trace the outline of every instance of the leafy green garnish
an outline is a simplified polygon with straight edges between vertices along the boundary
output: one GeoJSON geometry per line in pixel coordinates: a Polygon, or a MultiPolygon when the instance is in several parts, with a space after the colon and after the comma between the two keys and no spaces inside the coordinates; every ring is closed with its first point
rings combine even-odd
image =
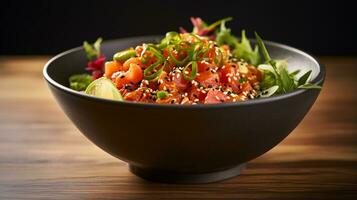
{"type": "Polygon", "coordinates": [[[257,45],[256,44],[253,51],[253,49],[251,45],[249,40],[247,38],[245,32],[245,30],[242,30],[242,34],[240,39],[231,34],[231,30],[225,27],[225,21],[222,21],[221,24],[219,31],[217,33],[216,41],[218,45],[228,44],[233,50],[232,54],[233,53],[234,57],[243,59],[253,65],[256,65],[260,63],[260,59],[259,50],[257,45]]]}
{"type": "Polygon", "coordinates": [[[308,89],[321,89],[321,86],[315,84],[307,83],[306,83],[302,85],[297,86],[299,87],[297,88],[308,89]]]}
{"type": "Polygon", "coordinates": [[[289,73],[287,69],[289,64],[283,60],[275,60],[271,58],[260,36],[255,32],[256,41],[263,56],[264,60],[267,65],[264,65],[257,67],[263,69],[264,74],[264,78],[261,84],[262,89],[265,90],[275,85],[279,87],[274,93],[280,94],[290,92],[298,88],[311,89],[319,89],[322,87],[315,84],[308,83],[309,78],[312,71],[311,70],[307,72],[303,75],[296,81],[295,77],[301,70],[297,70],[291,73],[289,73]]]}
{"type": "Polygon", "coordinates": [[[250,42],[247,38],[245,32],[245,30],[242,30],[242,33],[240,42],[238,42],[236,48],[233,53],[239,58],[246,60],[253,65],[257,65],[260,61],[259,49],[257,45],[255,45],[254,50],[252,48],[250,42]]]}
{"type": "Polygon", "coordinates": [[[290,73],[291,76],[295,78],[296,75],[300,73],[301,70],[299,69],[296,70],[290,73]]]}
{"type": "Polygon", "coordinates": [[[264,78],[260,84],[261,88],[262,88],[266,89],[271,87],[277,85],[275,75],[273,72],[266,70],[262,70],[264,75],[264,78]]]}
{"type": "Polygon", "coordinates": [[[312,71],[313,70],[310,70],[307,72],[299,78],[298,83],[299,87],[301,85],[303,85],[308,82],[308,80],[312,71]]]}
{"type": "Polygon", "coordinates": [[[87,74],[79,74],[75,75],[72,75],[69,79],[70,88],[77,91],[84,91],[87,87],[93,80],[92,76],[87,74]]]}
{"type": "Polygon", "coordinates": [[[91,60],[95,58],[98,58],[100,55],[100,47],[102,42],[102,38],[98,38],[92,45],[90,44],[86,41],[83,42],[83,47],[87,55],[87,57],[90,61],[91,60]]]}

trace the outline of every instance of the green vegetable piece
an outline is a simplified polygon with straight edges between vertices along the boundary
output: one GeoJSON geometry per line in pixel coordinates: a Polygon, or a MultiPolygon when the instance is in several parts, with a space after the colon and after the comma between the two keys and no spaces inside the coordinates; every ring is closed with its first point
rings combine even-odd
{"type": "Polygon", "coordinates": [[[312,72],[312,70],[310,70],[307,72],[299,78],[298,82],[298,86],[306,84],[312,72]]]}
{"type": "Polygon", "coordinates": [[[322,87],[316,84],[307,83],[299,86],[298,87],[298,88],[305,89],[321,89],[322,87]]]}
{"type": "Polygon", "coordinates": [[[166,33],[166,37],[165,35],[166,40],[170,42],[170,41],[174,41],[176,42],[181,40],[181,38],[179,34],[179,33],[173,31],[171,32],[166,33]]]}
{"type": "Polygon", "coordinates": [[[166,64],[166,60],[163,64],[164,59],[163,55],[152,45],[145,44],[144,47],[145,51],[151,51],[157,59],[157,61],[145,69],[143,73],[144,75],[144,79],[148,80],[152,80],[159,76],[162,72],[166,64]],[[155,69],[161,65],[162,63],[162,65],[159,69],[155,69]],[[154,71],[157,70],[156,72],[154,71]],[[153,72],[155,73],[152,73],[153,72]]]}
{"type": "Polygon", "coordinates": [[[100,55],[100,47],[103,40],[102,38],[98,38],[93,45],[90,44],[86,41],[83,42],[83,47],[87,55],[87,57],[90,61],[91,60],[95,58],[98,58],[100,55]]]}
{"type": "Polygon", "coordinates": [[[260,60],[259,48],[256,44],[253,51],[253,49],[251,46],[250,42],[247,38],[245,32],[245,30],[242,30],[242,35],[240,40],[231,34],[231,30],[226,28],[225,26],[225,22],[224,20],[221,24],[220,30],[215,34],[217,34],[216,41],[218,45],[222,45],[225,44],[229,45],[232,49],[234,49],[232,53],[235,57],[243,59],[255,66],[259,64],[260,60]]]}
{"type": "Polygon", "coordinates": [[[274,73],[270,71],[266,70],[263,70],[264,77],[260,84],[260,85],[262,89],[266,89],[278,84],[276,80],[276,77],[274,73]]]}
{"type": "Polygon", "coordinates": [[[216,37],[216,41],[218,45],[222,45],[225,44],[229,45],[232,49],[236,48],[238,41],[238,39],[234,36],[231,34],[231,30],[226,28],[225,26],[225,22],[224,20],[221,24],[220,30],[218,32],[216,37]]]}
{"type": "Polygon", "coordinates": [[[267,50],[263,41],[260,36],[259,36],[257,32],[255,32],[256,41],[263,56],[263,59],[264,57],[266,63],[269,63],[271,60],[271,58],[267,50]]]}
{"type": "Polygon", "coordinates": [[[174,46],[169,46],[168,49],[168,54],[170,58],[174,63],[175,65],[180,66],[184,65],[189,58],[189,56],[187,56],[183,59],[181,60],[177,60],[173,54],[172,55],[173,47],[174,46]]]}
{"type": "Polygon", "coordinates": [[[181,38],[179,34],[179,33],[172,31],[171,32],[167,32],[165,36],[166,37],[162,39],[160,44],[157,47],[160,49],[165,48],[167,45],[172,44],[176,44],[180,42],[181,38]]]}
{"type": "Polygon", "coordinates": [[[215,29],[215,28],[221,24],[232,20],[234,18],[230,17],[226,17],[228,18],[221,19],[207,26],[206,24],[206,30],[210,31],[215,29]]]}
{"type": "Polygon", "coordinates": [[[113,60],[120,62],[123,62],[136,55],[136,51],[134,50],[128,49],[130,50],[126,50],[118,52],[113,56],[113,60]]]}
{"type": "Polygon", "coordinates": [[[269,97],[273,95],[278,91],[279,87],[278,85],[273,85],[275,86],[269,87],[269,88],[262,91],[260,97],[269,97]]]}
{"type": "Polygon", "coordinates": [[[294,79],[289,76],[289,73],[287,69],[285,68],[280,68],[279,71],[280,78],[281,82],[280,84],[282,87],[284,93],[290,92],[297,88],[296,87],[294,79]]]}
{"type": "Polygon", "coordinates": [[[93,80],[92,76],[87,74],[78,74],[76,75],[72,75],[69,79],[69,85],[71,89],[78,91],[84,91],[87,87],[93,80]]]}
{"type": "Polygon", "coordinates": [[[241,58],[247,61],[253,65],[256,65],[260,63],[260,60],[259,49],[257,45],[255,45],[254,50],[252,48],[250,42],[247,38],[245,32],[245,30],[242,30],[241,39],[236,45],[236,49],[234,51],[236,57],[241,58]]]}
{"type": "Polygon", "coordinates": [[[298,69],[294,71],[289,74],[290,76],[295,77],[299,72],[300,74],[300,71],[302,70],[298,69]]]}
{"type": "Polygon", "coordinates": [[[157,98],[162,99],[167,98],[169,94],[167,93],[169,92],[163,91],[158,91],[157,94],[157,98]]]}
{"type": "Polygon", "coordinates": [[[194,80],[197,75],[197,70],[198,66],[196,61],[192,61],[190,62],[186,65],[182,71],[183,75],[184,78],[189,81],[194,80]],[[190,65],[191,67],[191,72],[189,76],[186,75],[187,70],[189,67],[190,65]]]}
{"type": "Polygon", "coordinates": [[[243,77],[239,79],[239,83],[245,83],[247,80],[247,78],[243,77]]]}

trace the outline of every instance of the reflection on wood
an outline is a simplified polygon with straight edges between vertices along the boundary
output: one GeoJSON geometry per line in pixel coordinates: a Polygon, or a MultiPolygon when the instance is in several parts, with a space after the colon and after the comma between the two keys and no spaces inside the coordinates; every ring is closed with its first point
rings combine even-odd
{"type": "Polygon", "coordinates": [[[357,81],[357,58],[321,58],[327,69],[327,78],[322,92],[316,103],[300,125],[279,145],[261,157],[251,162],[241,176],[219,183],[196,185],[173,185],[150,183],[134,176],[128,172],[126,164],[105,153],[82,136],[63,114],[49,92],[42,77],[42,67],[48,57],[0,57],[0,199],[141,199],[171,198],[186,199],[232,199],[243,198],[266,199],[345,199],[357,197],[357,95],[356,91],[357,81]]]}

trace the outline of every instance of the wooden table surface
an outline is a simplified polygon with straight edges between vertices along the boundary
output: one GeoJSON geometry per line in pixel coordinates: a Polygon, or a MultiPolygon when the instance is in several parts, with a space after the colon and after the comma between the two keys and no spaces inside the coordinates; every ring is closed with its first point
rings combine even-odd
{"type": "Polygon", "coordinates": [[[140,179],[129,172],[125,163],[107,154],[86,139],[65,116],[51,95],[42,77],[42,67],[49,57],[0,57],[0,199],[106,199],[221,199],[351,199],[357,196],[357,57],[325,57],[320,59],[327,67],[327,76],[325,85],[316,103],[299,126],[280,144],[264,155],[250,162],[241,176],[218,183],[195,185],[174,185],[153,183],[140,179]]]}

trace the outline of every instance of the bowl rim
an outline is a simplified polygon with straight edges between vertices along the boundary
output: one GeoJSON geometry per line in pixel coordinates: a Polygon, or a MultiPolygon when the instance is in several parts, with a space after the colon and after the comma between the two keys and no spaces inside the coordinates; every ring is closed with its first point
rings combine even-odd
{"type": "MultiPolygon", "coordinates": [[[[100,102],[106,103],[123,105],[128,106],[146,107],[161,108],[168,108],[191,109],[214,108],[222,108],[236,106],[246,106],[258,104],[262,104],[286,99],[295,96],[300,95],[308,91],[308,89],[297,89],[291,92],[274,96],[263,98],[252,99],[245,101],[233,102],[214,104],[199,104],[193,105],[171,104],[165,104],[145,103],[141,102],[121,101],[114,100],[102,98],[97,97],[85,94],[85,93],[73,90],[59,83],[52,79],[48,73],[48,69],[51,64],[57,59],[66,55],[83,49],[82,47],[76,47],[58,54],[50,59],[44,66],[43,71],[43,75],[45,79],[49,84],[58,89],[66,93],[77,97],[100,102]]],[[[273,46],[281,48],[298,53],[309,58],[319,66],[319,72],[315,78],[310,82],[312,83],[322,85],[324,81],[326,73],[325,66],[320,63],[315,57],[299,49],[283,44],[271,41],[264,40],[264,43],[273,46]]],[[[105,41],[104,43],[110,43],[115,41],[128,40],[132,40],[142,38],[159,38],[159,35],[148,35],[146,36],[142,36],[128,37],[110,40],[105,41]]],[[[256,40],[252,39],[250,40],[254,42],[256,40]]]]}

